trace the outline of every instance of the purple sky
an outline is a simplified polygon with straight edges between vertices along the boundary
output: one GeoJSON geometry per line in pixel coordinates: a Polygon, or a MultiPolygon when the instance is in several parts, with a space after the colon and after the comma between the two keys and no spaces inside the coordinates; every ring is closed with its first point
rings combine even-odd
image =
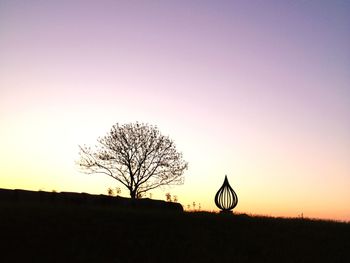
{"type": "Polygon", "coordinates": [[[339,1],[9,1],[0,0],[0,187],[105,193],[107,187],[118,185],[101,175],[89,176],[77,173],[74,162],[78,155],[77,144],[93,144],[96,138],[103,135],[116,122],[140,121],[158,125],[161,131],[174,139],[190,165],[184,186],[153,193],[155,197],[164,199],[165,192],[176,194],[184,205],[194,201],[202,204],[202,208],[210,210],[215,209],[212,199],[227,174],[240,199],[237,209],[243,212],[295,216],[303,212],[306,216],[350,220],[350,160],[350,2],[339,1]]]}

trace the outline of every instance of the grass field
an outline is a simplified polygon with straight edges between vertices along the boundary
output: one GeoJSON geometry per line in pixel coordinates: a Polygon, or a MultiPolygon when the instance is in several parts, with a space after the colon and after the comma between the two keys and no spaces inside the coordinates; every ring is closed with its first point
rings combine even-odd
{"type": "Polygon", "coordinates": [[[219,214],[200,212],[193,213],[185,212],[140,211],[107,207],[68,205],[45,205],[1,202],[0,209],[1,249],[0,262],[169,262],[350,262],[350,223],[301,219],[288,219],[219,214]]]}

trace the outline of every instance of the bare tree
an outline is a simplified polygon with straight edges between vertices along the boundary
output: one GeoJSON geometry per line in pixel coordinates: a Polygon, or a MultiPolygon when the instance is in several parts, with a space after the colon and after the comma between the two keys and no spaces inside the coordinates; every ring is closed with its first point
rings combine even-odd
{"type": "Polygon", "coordinates": [[[113,125],[110,131],[106,136],[98,138],[98,145],[94,149],[86,146],[80,146],[80,159],[77,163],[85,173],[103,173],[115,179],[122,184],[129,190],[131,198],[139,198],[146,192],[152,189],[167,185],[176,185],[183,184],[183,174],[188,165],[182,158],[182,154],[178,152],[173,141],[168,137],[161,134],[156,126],[152,126],[147,124],[133,123],[121,125],[117,124],[113,125]]]}

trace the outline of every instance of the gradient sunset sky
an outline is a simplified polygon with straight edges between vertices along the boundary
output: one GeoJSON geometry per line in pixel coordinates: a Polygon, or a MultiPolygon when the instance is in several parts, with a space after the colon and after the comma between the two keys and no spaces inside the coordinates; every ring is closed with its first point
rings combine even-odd
{"type": "MultiPolygon", "coordinates": [[[[189,163],[184,185],[152,192],[154,198],[165,199],[166,191],[176,196],[185,207],[193,202],[200,203],[203,210],[217,210],[213,199],[226,174],[239,199],[236,210],[240,212],[278,216],[299,216],[350,220],[350,1],[166,1],[44,0],[20,1],[0,0],[0,188],[83,192],[105,194],[108,187],[118,187],[117,182],[103,175],[88,175],[80,173],[75,165],[79,144],[95,145],[97,137],[105,135],[114,123],[143,122],[157,125],[162,133],[170,136],[189,163]]],[[[122,194],[126,196],[128,192],[122,188],[122,194]]]]}

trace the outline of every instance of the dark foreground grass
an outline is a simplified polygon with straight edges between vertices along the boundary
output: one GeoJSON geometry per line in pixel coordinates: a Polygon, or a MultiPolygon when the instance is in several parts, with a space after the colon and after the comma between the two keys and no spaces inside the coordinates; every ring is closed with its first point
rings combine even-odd
{"type": "Polygon", "coordinates": [[[66,206],[57,206],[10,203],[0,203],[0,211],[1,249],[0,262],[147,262],[335,262],[350,262],[350,224],[326,221],[317,221],[297,219],[280,219],[257,217],[224,215],[208,213],[191,213],[124,210],[110,207],[66,206]]]}

